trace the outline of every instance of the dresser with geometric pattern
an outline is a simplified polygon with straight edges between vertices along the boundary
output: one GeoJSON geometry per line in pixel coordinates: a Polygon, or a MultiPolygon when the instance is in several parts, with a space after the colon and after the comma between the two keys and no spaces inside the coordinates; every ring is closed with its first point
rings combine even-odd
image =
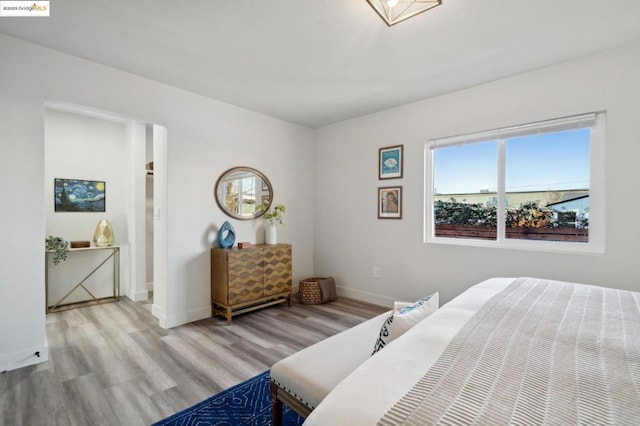
{"type": "Polygon", "coordinates": [[[280,303],[288,303],[291,307],[292,277],[292,261],[291,244],[279,244],[271,245],[259,244],[242,249],[233,248],[229,249],[211,248],[211,283],[212,315],[221,315],[227,319],[227,323],[231,324],[232,316],[280,303]]]}

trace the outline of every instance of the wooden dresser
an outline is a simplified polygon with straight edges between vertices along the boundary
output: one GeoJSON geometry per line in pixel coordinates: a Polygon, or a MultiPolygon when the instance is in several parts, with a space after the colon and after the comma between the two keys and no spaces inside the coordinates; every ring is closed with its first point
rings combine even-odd
{"type": "Polygon", "coordinates": [[[278,244],[272,245],[258,244],[245,249],[227,249],[215,248],[211,249],[211,285],[212,311],[213,315],[221,315],[227,319],[227,323],[231,324],[232,316],[275,304],[287,302],[291,307],[292,277],[292,259],[291,244],[278,244]]]}

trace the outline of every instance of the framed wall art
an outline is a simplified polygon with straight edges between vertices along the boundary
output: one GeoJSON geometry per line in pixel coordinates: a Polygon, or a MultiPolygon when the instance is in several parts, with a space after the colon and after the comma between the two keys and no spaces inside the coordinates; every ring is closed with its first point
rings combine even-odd
{"type": "Polygon", "coordinates": [[[71,179],[54,178],[54,206],[55,212],[105,212],[105,207],[106,185],[104,181],[98,181],[71,179]]]}
{"type": "Polygon", "coordinates": [[[378,219],[402,219],[402,186],[395,186],[393,187],[382,187],[378,188],[378,219]]]}
{"type": "Polygon", "coordinates": [[[403,178],[403,145],[396,145],[398,146],[385,147],[379,149],[379,180],[388,179],[403,178]]]}

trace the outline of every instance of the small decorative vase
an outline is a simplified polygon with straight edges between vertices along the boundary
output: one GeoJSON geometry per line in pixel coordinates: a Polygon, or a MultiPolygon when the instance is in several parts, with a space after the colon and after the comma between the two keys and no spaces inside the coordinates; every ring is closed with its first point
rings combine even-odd
{"type": "Polygon", "coordinates": [[[277,227],[274,223],[274,225],[266,225],[265,230],[265,243],[269,245],[273,245],[277,244],[277,227]]]}
{"type": "Polygon", "coordinates": [[[217,240],[220,247],[225,249],[230,248],[234,245],[235,241],[235,231],[231,224],[227,221],[225,221],[220,229],[218,233],[217,240]]]}
{"type": "Polygon", "coordinates": [[[103,218],[98,224],[94,233],[93,240],[95,246],[99,247],[103,247],[112,246],[114,243],[114,235],[112,227],[109,221],[103,218]]]}

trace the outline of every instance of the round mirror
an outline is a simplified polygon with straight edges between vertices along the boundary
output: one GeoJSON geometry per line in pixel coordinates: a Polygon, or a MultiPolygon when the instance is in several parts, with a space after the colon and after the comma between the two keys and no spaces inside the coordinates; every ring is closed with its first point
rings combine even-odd
{"type": "Polygon", "coordinates": [[[266,210],[270,207],[273,196],[273,191],[269,180],[259,171],[249,167],[235,167],[224,172],[217,181],[215,188],[215,193],[216,201],[220,208],[228,215],[234,218],[242,220],[248,220],[257,218],[263,215],[266,210]],[[264,210],[258,207],[265,205],[264,210]]]}

